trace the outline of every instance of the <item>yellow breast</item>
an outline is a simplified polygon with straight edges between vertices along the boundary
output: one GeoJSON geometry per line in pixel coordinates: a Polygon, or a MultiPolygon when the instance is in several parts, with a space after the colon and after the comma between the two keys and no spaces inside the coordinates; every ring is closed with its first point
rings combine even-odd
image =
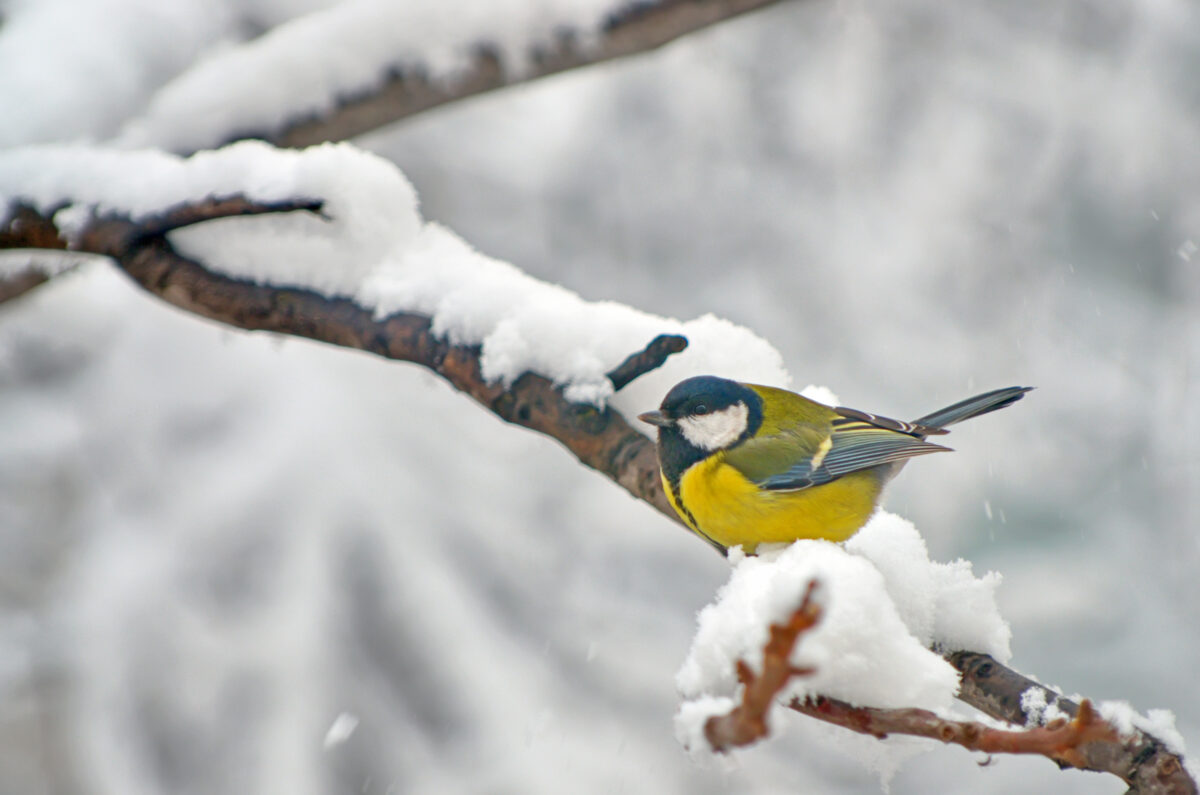
{"type": "Polygon", "coordinates": [[[798,491],[782,492],[761,489],[724,461],[724,454],[718,453],[688,468],[680,479],[678,500],[667,482],[664,486],[672,506],[695,531],[727,547],[741,544],[750,553],[759,543],[788,542],[802,538],[818,538],[841,542],[854,534],[873,513],[882,488],[881,477],[873,469],[854,472],[826,484],[798,491]]]}

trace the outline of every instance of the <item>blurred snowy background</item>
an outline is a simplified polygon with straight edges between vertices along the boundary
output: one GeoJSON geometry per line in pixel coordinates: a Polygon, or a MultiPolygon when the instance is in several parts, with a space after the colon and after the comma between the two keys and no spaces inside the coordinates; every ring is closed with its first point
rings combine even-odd
{"type": "MultiPolygon", "coordinates": [[[[887,505],[920,526],[935,560],[962,556],[1005,575],[1000,604],[1014,629],[1014,666],[1068,691],[1174,710],[1193,753],[1199,751],[1200,567],[1200,419],[1200,8],[1187,0],[974,2],[813,0],[785,4],[686,38],[651,55],[583,70],[438,110],[357,142],[395,161],[415,183],[426,216],[449,225],[481,250],[584,294],[686,319],[710,311],[752,328],[779,347],[797,384],[827,384],[849,406],[912,417],[984,389],[1018,383],[1040,388],[1015,408],[955,429],[955,454],[915,462],[892,486],[887,505]]],[[[0,793],[449,793],[878,792],[878,779],[859,759],[830,749],[835,729],[795,717],[779,736],[717,768],[692,763],[673,739],[674,679],[701,608],[728,574],[711,550],[571,460],[550,441],[502,424],[422,370],[342,350],[230,330],[169,308],[100,264],[0,307],[0,793]],[[343,712],[358,720],[348,737],[325,736],[343,712]]],[[[153,3],[135,0],[0,0],[0,111],[7,143],[109,136],[191,61],[331,2],[300,0],[153,3]]],[[[892,792],[1122,792],[1116,778],[1058,771],[1045,759],[999,759],[985,769],[960,749],[937,749],[906,764],[892,792]]]]}

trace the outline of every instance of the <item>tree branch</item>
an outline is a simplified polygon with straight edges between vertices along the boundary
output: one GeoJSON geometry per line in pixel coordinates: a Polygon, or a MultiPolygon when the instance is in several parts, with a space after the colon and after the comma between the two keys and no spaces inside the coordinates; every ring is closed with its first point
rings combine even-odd
{"type": "Polygon", "coordinates": [[[758,675],[741,659],[737,664],[737,677],[743,688],[742,703],[727,714],[708,718],[704,728],[705,737],[714,751],[723,752],[735,747],[748,745],[768,735],[766,716],[777,695],[792,677],[811,675],[813,669],[797,668],[791,665],[790,656],[799,638],[821,620],[823,610],[815,596],[820,585],[816,579],[809,582],[800,604],[785,624],[773,624],[769,629],[769,638],[764,648],[762,670],[758,675]]]}
{"type": "MultiPolygon", "coordinates": [[[[1076,717],[1081,705],[1002,665],[989,655],[967,651],[953,651],[942,654],[961,674],[959,699],[994,718],[1018,725],[1028,725],[1033,718],[1022,705],[1023,695],[1032,690],[1041,692],[1042,703],[1052,706],[1069,716],[1076,717]]],[[[1198,793],[1197,784],[1183,768],[1179,757],[1171,752],[1155,737],[1140,731],[1118,743],[1093,744],[1087,747],[1088,769],[1114,773],[1126,781],[1133,793],[1198,793]]]]}
{"type": "MultiPolygon", "coordinates": [[[[651,51],[681,37],[757,9],[777,4],[779,0],[629,0],[618,10],[612,13],[597,35],[585,39],[571,30],[563,30],[552,46],[529,53],[529,65],[527,69],[505,71],[494,48],[480,41],[470,65],[451,79],[433,79],[423,69],[394,70],[376,91],[344,98],[327,114],[294,119],[281,130],[230,131],[225,143],[256,136],[280,146],[301,147],[329,141],[341,141],[422,112],[486,92],[534,80],[576,68],[651,51]]],[[[52,279],[58,272],[32,267],[0,276],[0,304],[17,297],[52,279]]],[[[26,246],[45,249],[67,248],[42,239],[26,246]]],[[[38,218],[46,230],[58,234],[49,218],[38,218]]]]}
{"type": "MultiPolygon", "coordinates": [[[[963,689],[971,688],[978,692],[977,700],[997,703],[1009,722],[1027,726],[1028,717],[1020,706],[1021,694],[1031,686],[1040,690],[1071,717],[1057,718],[1044,725],[1018,730],[1002,730],[976,722],[945,719],[928,710],[911,708],[891,709],[855,706],[840,700],[821,696],[790,701],[788,706],[797,712],[881,739],[893,734],[922,737],[986,753],[1043,755],[1061,766],[1115,774],[1127,782],[1135,793],[1196,793],[1196,787],[1175,756],[1166,752],[1159,742],[1139,732],[1124,740],[1086,698],[1077,705],[1000,665],[987,655],[959,652],[950,656],[976,672],[968,684],[964,677],[963,689]],[[980,687],[983,680],[993,680],[999,685],[994,692],[980,687]]],[[[703,730],[710,747],[717,753],[752,744],[768,735],[767,713],[792,676],[810,676],[815,670],[795,667],[790,660],[797,643],[823,616],[817,597],[818,580],[810,580],[801,602],[786,623],[770,625],[760,673],[755,673],[744,660],[737,660],[737,677],[743,688],[741,702],[727,714],[708,717],[703,730]]]]}
{"type": "MultiPolygon", "coordinates": [[[[814,699],[794,700],[788,705],[794,710],[881,739],[893,734],[923,737],[986,753],[1033,754],[1045,756],[1063,766],[1121,775],[1106,767],[1107,757],[1092,758],[1091,749],[1122,743],[1116,730],[1100,717],[1088,700],[1082,700],[1075,716],[1070,720],[1060,718],[1046,725],[1017,731],[997,729],[974,721],[948,720],[924,709],[884,709],[854,706],[836,699],[818,697],[814,699]]],[[[1165,790],[1143,790],[1147,792],[1161,792],[1165,790]]]]}
{"type": "MultiPolygon", "coordinates": [[[[428,367],[502,419],[557,439],[584,464],[597,470],[678,523],[678,519],[663,495],[653,443],[612,409],[568,402],[548,378],[525,372],[508,388],[482,378],[479,347],[453,345],[431,333],[432,318],[414,313],[398,313],[376,321],[372,312],[347,299],[330,298],[308,290],[258,285],[217,274],[176,252],[162,233],[193,223],[222,217],[293,210],[313,211],[321,206],[311,200],[263,205],[233,196],[177,207],[135,222],[117,215],[94,218],[77,236],[71,249],[109,256],[140,286],[170,303],[194,313],[238,328],[277,332],[367,351],[387,358],[411,362],[428,367]]],[[[23,205],[0,228],[0,248],[66,248],[50,213],[43,215],[23,205]]],[[[658,339],[612,372],[625,383],[662,363],[671,344],[658,339]]]]}
{"type": "Polygon", "coordinates": [[[480,42],[469,66],[451,79],[433,79],[422,70],[394,70],[379,88],[367,94],[343,98],[331,112],[316,118],[298,119],[283,129],[260,137],[282,146],[299,147],[354,137],[426,110],[500,88],[515,85],[580,67],[650,51],[685,35],[745,13],[774,4],[781,0],[633,0],[612,14],[596,36],[585,39],[573,31],[563,30],[551,46],[530,52],[528,67],[519,71],[505,70],[495,48],[480,42]]]}
{"type": "MultiPolygon", "coordinates": [[[[59,238],[58,230],[51,219],[53,212],[43,216],[27,207],[19,206],[10,213],[4,229],[0,229],[0,250],[8,248],[26,248],[47,251],[66,249],[66,241],[59,238]]],[[[17,297],[48,281],[55,274],[31,265],[6,273],[0,270],[0,303],[17,297]]]]}
{"type": "MultiPolygon", "coordinates": [[[[502,419],[556,439],[588,467],[597,470],[674,521],[679,521],[663,495],[654,445],[613,409],[570,403],[548,378],[527,371],[508,387],[483,380],[478,346],[452,345],[433,334],[430,317],[402,312],[377,320],[372,312],[347,299],[330,298],[308,290],[258,285],[217,274],[174,251],[164,233],[201,221],[228,216],[287,211],[320,212],[321,202],[309,199],[260,205],[235,195],[176,207],[138,221],[115,215],[94,218],[77,233],[70,250],[110,256],[140,286],[174,305],[231,326],[306,337],[428,367],[502,419]]],[[[945,721],[921,710],[872,710],[825,699],[791,705],[800,712],[870,734],[906,733],[927,736],[984,751],[1045,753],[1064,763],[1118,775],[1141,793],[1197,793],[1179,758],[1156,739],[1139,731],[1130,738],[1099,737],[1093,714],[1084,714],[1084,709],[1042,687],[1047,700],[1075,718],[1071,723],[1006,733],[977,724],[945,721]]],[[[943,655],[962,672],[960,699],[994,718],[1024,726],[1029,718],[1021,706],[1021,694],[1039,685],[980,653],[952,651],[943,655]]],[[[0,223],[0,248],[66,249],[52,215],[21,206],[0,223]]],[[[659,365],[682,345],[681,338],[663,335],[609,373],[615,389],[659,365]]],[[[804,628],[788,629],[799,638],[804,628]]]]}

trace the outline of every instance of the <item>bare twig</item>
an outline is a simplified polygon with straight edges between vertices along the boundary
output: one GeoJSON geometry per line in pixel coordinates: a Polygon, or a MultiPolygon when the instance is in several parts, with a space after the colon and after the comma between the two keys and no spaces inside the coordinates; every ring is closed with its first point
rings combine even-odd
{"type": "Polygon", "coordinates": [[[506,70],[494,47],[480,41],[469,66],[450,79],[434,79],[421,70],[394,70],[380,87],[366,94],[343,98],[331,112],[316,118],[296,119],[284,129],[272,132],[260,131],[259,136],[283,146],[298,147],[353,137],[421,112],[485,92],[563,72],[567,70],[653,50],[680,37],[756,9],[772,5],[781,0],[636,0],[627,2],[610,16],[598,35],[585,37],[568,30],[561,31],[554,42],[528,54],[528,65],[522,70],[506,70]]]}
{"type": "Polygon", "coordinates": [[[766,736],[768,732],[766,717],[774,699],[792,677],[810,675],[814,669],[794,667],[790,661],[790,656],[799,638],[820,620],[823,611],[815,596],[819,586],[817,580],[810,580],[801,602],[785,624],[771,624],[768,640],[763,650],[762,672],[757,675],[742,659],[737,662],[738,679],[743,686],[742,703],[726,714],[707,718],[704,730],[707,741],[714,751],[723,752],[735,747],[748,745],[766,736]]]}
{"type": "MultiPolygon", "coordinates": [[[[168,210],[158,216],[132,220],[117,216],[95,218],[76,236],[72,249],[109,256],[141,286],[174,305],[236,327],[302,336],[418,364],[433,370],[499,417],[557,439],[584,464],[600,472],[678,523],[662,492],[654,446],[616,411],[569,403],[548,378],[527,372],[508,387],[483,380],[477,347],[452,345],[432,334],[430,317],[402,312],[377,321],[370,311],[346,299],[331,298],[306,290],[258,285],[222,276],[176,253],[162,232],[202,220],[231,215],[298,209],[313,212],[320,204],[311,201],[266,205],[228,197],[168,210]]],[[[1059,698],[1059,708],[1077,718],[1072,724],[1086,739],[1076,744],[1086,768],[1116,774],[1141,793],[1196,793],[1196,787],[1181,766],[1180,759],[1152,737],[1141,732],[1120,741],[1096,738],[1092,719],[1080,720],[1076,706],[1059,698]]],[[[1033,683],[984,655],[949,651],[944,655],[963,672],[961,699],[995,718],[1023,725],[1027,718],[1020,708],[1020,696],[1033,683]]],[[[0,223],[0,248],[64,249],[51,213],[25,207],[0,223]]],[[[823,699],[797,708],[823,721],[862,720],[868,734],[893,733],[919,722],[912,711],[891,716],[823,699]]],[[[974,730],[962,729],[963,737],[975,737],[974,730]]],[[[625,364],[612,371],[619,375],[625,364]]]]}
{"type": "Polygon", "coordinates": [[[641,351],[630,356],[610,372],[607,375],[615,391],[619,391],[629,383],[642,375],[660,367],[672,355],[686,349],[688,342],[684,336],[663,334],[655,338],[641,351]]]}
{"type": "Polygon", "coordinates": [[[986,753],[1033,754],[1045,756],[1063,765],[1092,770],[1104,770],[1093,765],[1089,753],[1090,746],[1120,743],[1116,730],[1100,717],[1087,699],[1081,702],[1072,720],[1058,719],[1045,726],[1019,730],[1001,730],[972,721],[947,720],[923,709],[883,709],[854,706],[835,699],[818,697],[814,699],[792,701],[789,706],[796,711],[881,739],[893,734],[924,737],[986,753]]]}

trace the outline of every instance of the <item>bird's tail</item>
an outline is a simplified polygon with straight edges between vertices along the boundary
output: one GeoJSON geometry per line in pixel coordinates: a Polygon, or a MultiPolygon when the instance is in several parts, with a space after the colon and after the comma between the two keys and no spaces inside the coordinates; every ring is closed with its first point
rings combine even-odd
{"type": "Polygon", "coordinates": [[[987,392],[964,400],[917,419],[913,424],[927,427],[940,428],[1005,407],[1021,399],[1027,391],[1031,391],[1034,387],[1008,387],[987,392]]]}

